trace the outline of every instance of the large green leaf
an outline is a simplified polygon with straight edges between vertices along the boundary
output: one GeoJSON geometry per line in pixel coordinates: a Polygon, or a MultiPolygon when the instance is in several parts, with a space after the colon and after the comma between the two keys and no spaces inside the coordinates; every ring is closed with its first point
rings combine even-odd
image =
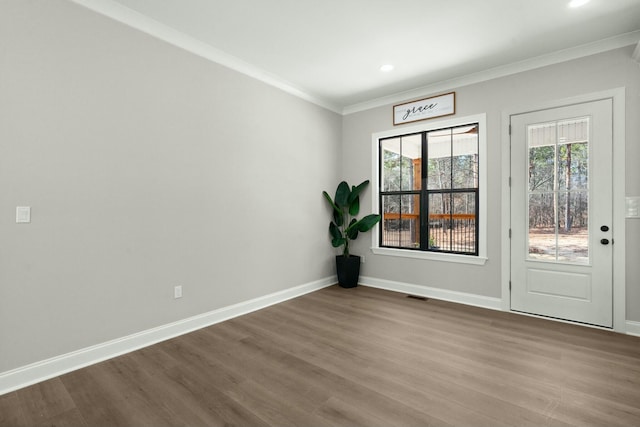
{"type": "Polygon", "coordinates": [[[369,182],[369,180],[365,180],[360,184],[356,187],[357,186],[353,186],[351,191],[349,197],[348,203],[352,203],[355,199],[359,197],[360,193],[368,186],[369,182]]]}
{"type": "Polygon", "coordinates": [[[333,219],[337,226],[342,226],[344,222],[344,215],[342,211],[333,210],[333,219]]]}
{"type": "Polygon", "coordinates": [[[334,210],[339,211],[339,209],[331,198],[329,194],[325,191],[322,192],[323,195],[334,210]]]}
{"type": "Polygon", "coordinates": [[[357,228],[358,221],[356,218],[352,218],[352,219],[349,225],[345,230],[345,234],[347,238],[351,240],[355,240],[357,238],[358,232],[358,226],[357,228]]]}
{"type": "Polygon", "coordinates": [[[332,246],[336,248],[341,246],[345,244],[346,243],[346,239],[342,238],[335,238],[333,239],[332,240],[332,246]]]}
{"type": "Polygon", "coordinates": [[[344,215],[342,211],[334,202],[326,191],[323,191],[323,194],[326,199],[332,207],[333,209],[333,216],[335,223],[340,227],[343,223],[343,215],[344,215]]]}
{"type": "Polygon", "coordinates": [[[348,207],[348,203],[351,192],[348,185],[346,181],[342,181],[337,187],[335,196],[334,201],[335,204],[339,209],[348,207]]]}
{"type": "Polygon", "coordinates": [[[335,223],[331,222],[329,226],[329,230],[330,234],[334,239],[339,238],[344,238],[340,229],[335,223]]]}
{"type": "Polygon", "coordinates": [[[349,202],[349,214],[352,216],[356,216],[359,212],[359,206],[360,208],[359,201],[359,197],[356,197],[355,199],[349,202]]]}
{"type": "Polygon", "coordinates": [[[380,220],[381,216],[377,214],[371,214],[364,217],[357,222],[356,227],[360,232],[364,232],[368,231],[374,227],[380,220]]]}
{"type": "Polygon", "coordinates": [[[355,240],[358,236],[359,231],[357,227],[353,227],[346,230],[346,234],[349,240],[355,240]]]}

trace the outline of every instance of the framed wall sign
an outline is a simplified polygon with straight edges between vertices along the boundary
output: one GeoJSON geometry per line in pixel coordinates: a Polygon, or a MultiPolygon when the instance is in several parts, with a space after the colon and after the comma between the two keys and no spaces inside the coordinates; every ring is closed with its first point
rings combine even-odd
{"type": "Polygon", "coordinates": [[[423,120],[449,115],[455,114],[455,91],[450,93],[396,105],[393,108],[393,124],[396,125],[423,120]]]}

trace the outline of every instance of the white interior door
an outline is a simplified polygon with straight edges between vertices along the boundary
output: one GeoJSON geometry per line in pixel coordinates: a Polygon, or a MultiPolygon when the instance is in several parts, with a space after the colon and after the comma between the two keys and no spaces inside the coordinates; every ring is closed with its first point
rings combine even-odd
{"type": "Polygon", "coordinates": [[[613,327],[612,209],[612,99],[607,99],[511,116],[511,310],[524,312],[607,327],[613,327]]]}

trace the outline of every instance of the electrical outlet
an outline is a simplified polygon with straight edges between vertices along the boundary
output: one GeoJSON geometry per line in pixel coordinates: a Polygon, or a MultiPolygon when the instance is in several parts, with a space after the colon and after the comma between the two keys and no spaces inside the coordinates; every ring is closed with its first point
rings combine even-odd
{"type": "Polygon", "coordinates": [[[182,285],[179,285],[174,287],[174,299],[181,298],[182,296],[182,285]]]}
{"type": "Polygon", "coordinates": [[[365,256],[361,256],[361,263],[364,264],[365,262],[365,256]]]}

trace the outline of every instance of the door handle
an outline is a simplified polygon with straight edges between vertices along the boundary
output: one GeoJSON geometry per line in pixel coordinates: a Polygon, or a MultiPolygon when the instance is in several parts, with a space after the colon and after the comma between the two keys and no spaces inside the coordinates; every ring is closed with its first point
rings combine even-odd
{"type": "Polygon", "coordinates": [[[604,245],[608,245],[609,244],[609,240],[605,238],[604,238],[600,240],[600,243],[604,245]]]}
{"type": "Polygon", "coordinates": [[[601,231],[605,232],[609,231],[609,227],[606,225],[604,225],[600,227],[601,231]]]}

